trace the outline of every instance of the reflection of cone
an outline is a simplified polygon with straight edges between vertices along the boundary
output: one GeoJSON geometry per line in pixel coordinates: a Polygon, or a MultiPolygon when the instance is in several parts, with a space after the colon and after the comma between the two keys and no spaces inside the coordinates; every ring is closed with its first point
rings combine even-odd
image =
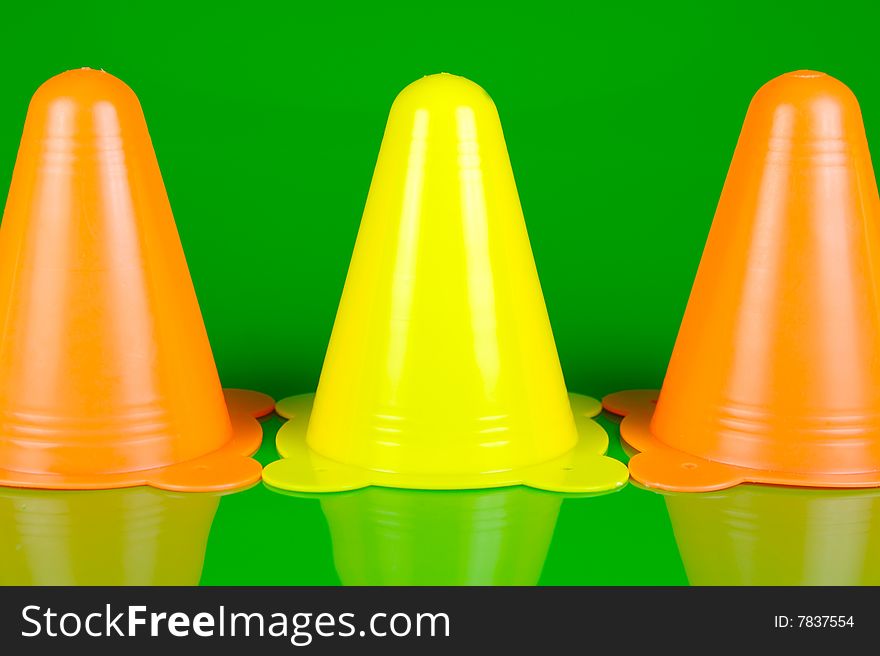
{"type": "Polygon", "coordinates": [[[146,484],[177,490],[222,489],[258,481],[259,464],[244,457],[258,449],[262,431],[253,417],[271,410],[271,400],[253,393],[231,392],[225,401],[138,98],[124,83],[104,72],[83,69],[58,75],[39,88],[30,105],[0,233],[0,311],[4,317],[0,335],[0,484],[23,487],[98,488],[146,484]]]}
{"type": "Polygon", "coordinates": [[[141,487],[132,489],[101,491],[65,491],[5,490],[0,493],[0,585],[196,585],[200,579],[209,531],[219,502],[218,495],[200,494],[177,494],[141,487]]]}
{"type": "Polygon", "coordinates": [[[858,103],[842,83],[820,73],[796,72],[774,79],[758,92],[749,108],[656,408],[649,393],[625,393],[606,398],[606,408],[627,415],[621,427],[623,438],[642,452],[631,461],[632,476],[648,485],[674,490],[712,490],[747,481],[795,485],[856,487],[880,485],[880,295],[880,204],[858,103]]]}
{"type": "Polygon", "coordinates": [[[880,491],[813,490],[746,485],[730,490],[705,494],[671,494],[666,496],[667,507],[689,582],[696,585],[880,585],[880,491]]]}
{"type": "Polygon", "coordinates": [[[607,447],[607,435],[589,418],[600,410],[598,402],[579,397],[576,422],[567,396],[495,105],[482,89],[466,79],[446,74],[426,77],[410,85],[398,96],[392,108],[311,415],[309,399],[294,398],[276,406],[281,415],[298,416],[278,433],[278,450],[287,460],[269,466],[263,475],[267,483],[289,489],[319,492],[375,485],[421,488],[480,488],[523,483],[544,488],[578,491],[610,489],[627,480],[621,464],[601,456],[607,447]]]}
{"type": "Polygon", "coordinates": [[[500,490],[449,492],[410,491],[373,488],[352,493],[326,496],[320,500],[332,535],[335,563],[342,583],[346,585],[534,585],[538,582],[553,533],[562,500],[559,496],[519,487],[500,490]]]}

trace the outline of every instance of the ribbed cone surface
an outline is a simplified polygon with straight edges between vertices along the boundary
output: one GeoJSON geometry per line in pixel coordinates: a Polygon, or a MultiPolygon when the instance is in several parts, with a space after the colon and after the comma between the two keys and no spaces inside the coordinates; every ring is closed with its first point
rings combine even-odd
{"type": "Polygon", "coordinates": [[[821,73],[802,71],[777,77],[762,88],[751,103],[729,171],[652,422],[652,431],[660,440],[687,453],[729,464],[772,471],[833,474],[880,471],[880,204],[860,110],[854,95],[841,82],[821,73]]]}
{"type": "Polygon", "coordinates": [[[408,86],[393,103],[314,404],[307,437],[311,449],[334,460],[382,471],[436,474],[494,472],[548,460],[574,447],[576,431],[531,250],[497,111],[490,97],[476,84],[456,76],[441,74],[424,78],[408,86]]]}
{"type": "Polygon", "coordinates": [[[229,439],[231,427],[213,359],[142,110],[134,93],[121,81],[104,72],[85,69],[60,74],[39,87],[30,104],[0,233],[0,453],[0,468],[38,474],[105,474],[154,468],[187,460],[214,450],[229,439]]]}

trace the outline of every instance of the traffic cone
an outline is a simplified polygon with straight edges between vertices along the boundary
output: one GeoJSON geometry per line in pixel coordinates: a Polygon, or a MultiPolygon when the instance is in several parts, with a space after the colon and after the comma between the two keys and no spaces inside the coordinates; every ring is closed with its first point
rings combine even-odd
{"type": "Polygon", "coordinates": [[[542,572],[562,501],[561,496],[522,487],[474,491],[419,491],[372,488],[349,493],[322,496],[320,503],[330,529],[335,564],[341,583],[348,586],[396,585],[536,585],[542,572]]]}
{"type": "Polygon", "coordinates": [[[262,430],[255,417],[271,411],[272,400],[254,392],[230,391],[224,397],[141,107],[134,93],[121,81],[102,71],[83,69],[60,74],[39,87],[30,104],[0,232],[0,413],[0,485],[41,488],[113,488],[145,484],[172,490],[221,490],[259,481],[260,466],[248,457],[260,446],[262,430]]]}
{"type": "Polygon", "coordinates": [[[591,419],[602,407],[591,398],[567,395],[496,108],[487,94],[476,84],[457,76],[442,74],[425,77],[404,89],[392,107],[316,395],[282,400],[276,412],[291,419],[277,434],[277,447],[284,458],[264,470],[264,480],[275,487],[306,492],[342,491],[368,486],[437,489],[487,488],[521,484],[556,491],[591,492],[619,487],[628,479],[624,465],[605,457],[607,434],[591,419]]]}
{"type": "Polygon", "coordinates": [[[846,86],[825,74],[801,70],[772,80],[757,93],[750,106],[724,187],[661,392],[618,393],[605,399],[606,409],[624,415],[621,436],[641,453],[630,461],[631,476],[649,486],[678,491],[712,491],[747,481],[800,486],[841,487],[880,487],[880,295],[880,203],[858,102],[846,86]]]}
{"type": "Polygon", "coordinates": [[[180,494],[144,487],[126,489],[91,491],[0,489],[0,585],[198,585],[201,575],[209,533],[219,502],[217,494],[180,494]]]}
{"type": "Polygon", "coordinates": [[[689,582],[693,585],[880,585],[880,490],[827,490],[772,486],[743,485],[732,489],[709,493],[693,494],[668,493],[664,495],[672,526],[689,582]]]}

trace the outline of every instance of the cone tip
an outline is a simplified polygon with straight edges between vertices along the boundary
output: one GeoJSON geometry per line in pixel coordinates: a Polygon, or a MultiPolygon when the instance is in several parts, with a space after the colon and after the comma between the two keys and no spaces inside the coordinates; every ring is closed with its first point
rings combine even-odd
{"type": "Polygon", "coordinates": [[[446,105],[469,106],[488,103],[494,105],[488,93],[479,85],[464,77],[444,72],[425,76],[411,83],[401,91],[394,104],[410,103],[423,107],[430,107],[446,105]]]}
{"type": "Polygon", "coordinates": [[[100,102],[123,103],[138,102],[134,92],[121,80],[105,71],[85,67],[69,70],[52,77],[42,84],[35,93],[32,102],[51,103],[62,98],[69,99],[81,104],[91,105],[100,102]]]}
{"type": "Polygon", "coordinates": [[[858,103],[853,93],[844,83],[825,73],[811,70],[797,70],[778,76],[762,86],[755,96],[755,100],[764,104],[778,105],[782,104],[805,108],[815,107],[818,102],[825,106],[832,104],[839,107],[852,106],[858,107],[858,103]]]}

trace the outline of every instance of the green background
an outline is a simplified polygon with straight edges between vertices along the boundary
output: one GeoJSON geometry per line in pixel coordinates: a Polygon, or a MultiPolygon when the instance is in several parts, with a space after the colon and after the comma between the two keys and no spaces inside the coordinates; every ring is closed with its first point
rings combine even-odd
{"type": "MultiPolygon", "coordinates": [[[[154,2],[6,3],[0,22],[3,98],[0,104],[0,187],[8,188],[28,99],[43,80],[66,69],[87,66],[105,69],[126,81],[139,96],[147,118],[222,379],[227,386],[257,389],[281,397],[315,388],[389,108],[398,90],[422,75],[444,71],[471,77],[490,93],[499,109],[564,372],[570,389],[598,396],[622,388],[659,386],[747,105],[756,88],[776,75],[799,68],[821,69],[848,83],[860,100],[871,145],[880,137],[880,81],[877,74],[878,4],[870,2],[779,2],[479,3],[194,3],[154,2]]],[[[631,487],[616,495],[564,503],[542,583],[686,583],[662,498],[631,487]]],[[[337,583],[326,526],[317,501],[292,499],[258,488],[223,500],[211,536],[203,580],[207,583],[337,583]]],[[[261,461],[272,461],[275,418],[269,422],[261,461]]]]}

